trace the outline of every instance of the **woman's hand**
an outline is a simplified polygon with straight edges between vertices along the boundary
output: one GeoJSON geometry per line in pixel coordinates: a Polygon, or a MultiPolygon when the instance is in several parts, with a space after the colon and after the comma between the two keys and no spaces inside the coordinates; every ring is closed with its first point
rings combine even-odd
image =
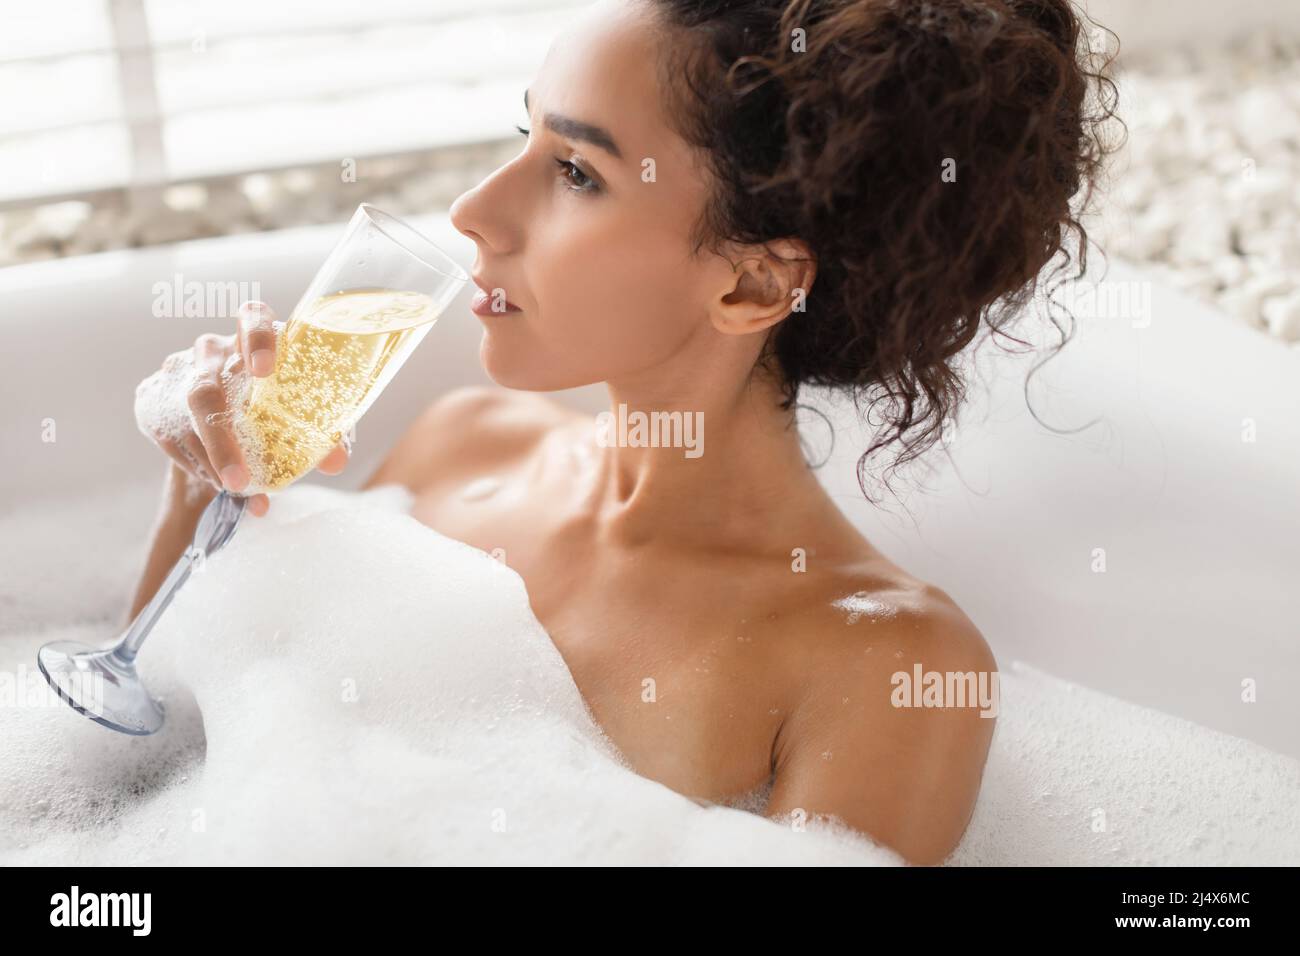
{"type": "MultiPolygon", "coordinates": [[[[227,335],[208,333],[198,336],[193,347],[166,356],[159,371],[142,382],[136,391],[136,415],[139,428],[159,446],[186,475],[192,487],[239,492],[249,484],[250,475],[246,459],[234,435],[229,408],[239,376],[268,377],[274,370],[278,338],[284,324],[264,302],[245,302],[236,313],[236,333],[227,335]]],[[[319,463],[318,470],[331,476],[343,470],[350,453],[342,442],[319,463]]],[[[266,494],[250,495],[247,506],[254,515],[265,515],[270,503],[266,494]]]]}

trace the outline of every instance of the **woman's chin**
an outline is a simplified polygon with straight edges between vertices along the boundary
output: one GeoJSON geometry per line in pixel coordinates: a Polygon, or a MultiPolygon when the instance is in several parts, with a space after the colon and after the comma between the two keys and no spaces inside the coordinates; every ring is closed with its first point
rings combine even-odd
{"type": "Polygon", "coordinates": [[[522,371],[516,362],[510,360],[508,355],[503,355],[503,350],[493,344],[491,334],[485,331],[480,343],[479,356],[480,364],[488,376],[498,385],[508,388],[521,388],[516,382],[520,379],[522,371]]]}
{"type": "Polygon", "coordinates": [[[485,332],[480,344],[479,358],[481,366],[494,383],[505,388],[524,391],[557,391],[588,383],[568,380],[558,375],[553,367],[549,368],[538,351],[513,347],[502,348],[499,343],[493,342],[491,333],[485,332]]]}

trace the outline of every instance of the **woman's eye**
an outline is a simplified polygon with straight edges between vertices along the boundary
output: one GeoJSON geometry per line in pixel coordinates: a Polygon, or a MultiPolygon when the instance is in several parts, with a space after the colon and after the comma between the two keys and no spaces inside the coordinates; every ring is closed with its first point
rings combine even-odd
{"type": "MultiPolygon", "coordinates": [[[[581,192],[595,192],[599,188],[594,180],[582,171],[580,167],[570,161],[556,159],[555,161],[574,191],[581,192]]],[[[525,137],[529,136],[531,131],[517,124],[515,129],[525,137]]]]}
{"type": "Polygon", "coordinates": [[[586,192],[594,192],[597,188],[594,180],[588,176],[575,164],[569,161],[556,159],[557,165],[563,172],[575,191],[586,192]]]}

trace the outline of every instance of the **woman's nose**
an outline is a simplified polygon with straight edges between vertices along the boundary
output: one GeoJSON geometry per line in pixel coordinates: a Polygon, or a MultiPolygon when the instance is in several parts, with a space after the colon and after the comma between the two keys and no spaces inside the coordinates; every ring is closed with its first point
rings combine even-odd
{"type": "Polygon", "coordinates": [[[477,186],[461,194],[451,205],[449,211],[449,216],[452,226],[463,234],[478,242],[483,239],[473,228],[470,223],[470,213],[469,208],[473,200],[473,195],[477,186]]]}
{"type": "Polygon", "coordinates": [[[519,184],[510,182],[511,164],[506,164],[495,171],[480,183],[459,196],[451,205],[449,215],[452,225],[463,234],[498,254],[510,253],[518,245],[520,232],[520,218],[524,213],[523,196],[517,194],[519,184]]]}

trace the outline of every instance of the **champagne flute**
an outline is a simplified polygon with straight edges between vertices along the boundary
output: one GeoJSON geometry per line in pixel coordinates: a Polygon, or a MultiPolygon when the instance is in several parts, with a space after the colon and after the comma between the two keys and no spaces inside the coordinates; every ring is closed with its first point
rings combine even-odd
{"type": "Polygon", "coordinates": [[[277,344],[275,372],[265,378],[246,377],[230,406],[231,424],[249,467],[250,483],[238,496],[223,490],[209,503],[198,521],[192,545],[178,561],[149,604],[142,609],[119,640],[110,648],[93,648],[71,640],[48,643],[38,651],[38,666],[58,695],[78,712],[115,731],[146,736],[162,728],[165,710],[144,685],[134,664],[141,645],[195,567],[227,543],[244,513],[247,495],[280,490],[312,470],[342,439],[377,398],[470,277],[459,265],[407,224],[368,204],[362,204],[288,319],[277,344]]]}

